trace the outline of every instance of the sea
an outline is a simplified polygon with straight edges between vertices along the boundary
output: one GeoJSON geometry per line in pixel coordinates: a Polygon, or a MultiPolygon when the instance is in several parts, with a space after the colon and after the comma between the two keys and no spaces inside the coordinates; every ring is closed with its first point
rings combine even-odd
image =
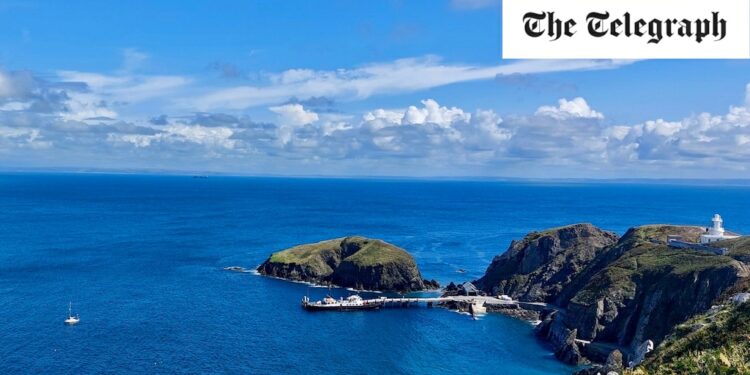
{"type": "Polygon", "coordinates": [[[0,374],[527,374],[531,375],[570,374],[575,368],[557,362],[548,346],[534,336],[532,323],[492,313],[477,320],[443,308],[398,308],[364,312],[305,312],[300,306],[301,297],[347,296],[352,291],[323,288],[260,276],[253,272],[229,272],[223,267],[240,266],[252,271],[272,253],[298,244],[351,235],[379,238],[404,248],[414,256],[425,278],[461,282],[480,277],[492,259],[529,232],[583,221],[623,234],[629,227],[649,223],[708,225],[714,212],[722,215],[729,230],[750,234],[750,187],[743,185],[625,182],[576,182],[286,178],[88,174],[7,173],[0,178],[0,374]],[[64,326],[70,302],[81,320],[77,326],[64,326]]]}

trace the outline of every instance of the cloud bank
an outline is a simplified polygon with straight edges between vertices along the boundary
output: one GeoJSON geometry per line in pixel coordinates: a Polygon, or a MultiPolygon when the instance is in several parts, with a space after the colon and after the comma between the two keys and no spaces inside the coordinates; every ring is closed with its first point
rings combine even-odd
{"type": "Polygon", "coordinates": [[[730,107],[724,114],[701,113],[679,120],[655,119],[635,124],[614,124],[583,97],[560,98],[556,103],[540,103],[533,112],[499,114],[490,109],[457,107],[428,98],[396,108],[373,108],[353,113],[338,113],[334,105],[340,101],[356,100],[380,94],[417,91],[442,85],[523,74],[613,68],[630,62],[611,61],[523,61],[496,66],[448,65],[431,56],[329,71],[294,69],[267,75],[265,82],[249,86],[246,80],[232,81],[230,87],[197,90],[194,78],[172,75],[142,75],[137,68],[148,61],[148,56],[136,50],[125,50],[122,70],[109,74],[59,70],[52,79],[42,79],[28,71],[0,71],[0,164],[6,168],[73,168],[186,170],[250,174],[571,177],[750,177],[750,93],[744,104],[730,107]],[[258,121],[241,113],[246,108],[262,108],[272,121],[258,121]]]}
{"type": "MultiPolygon", "coordinates": [[[[246,173],[376,175],[483,175],[537,177],[703,177],[708,170],[713,176],[750,178],[750,111],[746,105],[731,107],[723,114],[700,113],[677,121],[656,119],[634,124],[613,124],[582,97],[562,98],[556,103],[541,103],[536,111],[526,114],[498,114],[491,110],[458,108],[428,98],[401,108],[376,108],[357,114],[319,112],[297,100],[265,108],[277,119],[271,123],[257,122],[246,116],[220,112],[197,112],[188,116],[155,115],[142,120],[119,120],[110,100],[147,100],[162,92],[170,92],[186,84],[185,80],[166,77],[113,77],[61,71],[61,82],[45,82],[26,72],[0,72],[0,160],[5,166],[34,167],[147,168],[246,173]],[[102,94],[105,87],[111,95],[102,94]]],[[[297,72],[279,78],[280,82],[309,82],[317,73],[297,72]]]]}

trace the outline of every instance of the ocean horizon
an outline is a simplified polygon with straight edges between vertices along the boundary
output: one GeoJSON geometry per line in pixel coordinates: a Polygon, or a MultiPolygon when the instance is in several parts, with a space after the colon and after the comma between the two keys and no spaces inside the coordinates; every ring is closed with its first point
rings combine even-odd
{"type": "MultiPolygon", "coordinates": [[[[424,277],[444,284],[479,279],[493,258],[529,232],[585,221],[622,235],[631,226],[662,223],[708,226],[713,213],[721,214],[728,229],[743,234],[750,233],[746,202],[750,201],[750,187],[652,183],[623,183],[457,180],[289,178],[209,176],[42,173],[0,173],[0,305],[8,318],[0,322],[0,370],[4,373],[242,373],[423,374],[471,372],[481,374],[569,374],[574,368],[557,361],[548,345],[534,336],[532,323],[492,313],[476,320],[443,308],[384,309],[376,312],[308,313],[299,306],[303,295],[319,300],[330,290],[247,273],[227,272],[223,267],[238,266],[253,270],[272,253],[299,244],[353,235],[383,239],[412,253],[424,277]],[[69,302],[82,319],[73,327],[63,325],[69,302]]],[[[338,297],[352,292],[336,287],[329,292],[338,297]]]]}

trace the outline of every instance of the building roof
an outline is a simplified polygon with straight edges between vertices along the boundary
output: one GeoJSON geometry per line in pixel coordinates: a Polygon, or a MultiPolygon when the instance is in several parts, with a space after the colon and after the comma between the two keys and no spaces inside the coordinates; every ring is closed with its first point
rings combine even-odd
{"type": "Polygon", "coordinates": [[[477,292],[479,291],[477,287],[470,282],[466,282],[462,284],[461,285],[462,289],[463,289],[468,292],[477,292]]]}

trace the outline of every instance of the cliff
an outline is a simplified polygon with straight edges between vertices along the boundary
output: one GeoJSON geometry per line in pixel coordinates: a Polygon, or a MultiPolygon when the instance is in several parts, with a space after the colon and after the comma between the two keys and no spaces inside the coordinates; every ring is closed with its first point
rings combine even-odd
{"type": "Polygon", "coordinates": [[[566,326],[577,331],[577,339],[612,343],[632,351],[647,339],[659,343],[674,326],[699,313],[706,311],[723,292],[734,285],[739,279],[748,275],[748,270],[743,264],[727,256],[720,256],[697,251],[669,248],[665,242],[666,234],[676,232],[690,233],[693,227],[653,226],[632,228],[611,251],[619,257],[594,274],[567,302],[566,326]]]}
{"type": "Polygon", "coordinates": [[[402,249],[384,241],[357,236],[329,240],[316,243],[297,246],[273,254],[257,269],[260,274],[298,281],[303,281],[320,284],[331,284],[363,290],[371,290],[404,292],[438,288],[437,282],[424,280],[412,256],[402,249]]]}
{"type": "Polygon", "coordinates": [[[533,233],[518,241],[513,241],[506,252],[494,258],[483,277],[475,281],[475,285],[486,292],[494,295],[505,294],[522,301],[535,302],[554,302],[557,296],[572,280],[582,270],[606,248],[616,243],[618,236],[611,232],[604,231],[589,224],[577,224],[533,233]]]}
{"type": "Polygon", "coordinates": [[[673,333],[637,368],[624,372],[629,375],[663,374],[668,375],[712,374],[750,374],[750,306],[750,302],[737,305],[731,303],[717,307],[695,317],[676,327],[673,333]]]}
{"type": "Polygon", "coordinates": [[[520,241],[513,242],[506,253],[494,259],[485,275],[476,282],[487,292],[508,294],[522,300],[543,301],[556,305],[558,309],[541,315],[542,322],[537,328],[538,335],[550,341],[558,358],[572,364],[584,362],[586,358],[602,363],[614,349],[621,349],[625,358],[632,358],[636,348],[649,339],[659,345],[673,328],[696,314],[704,313],[719,296],[748,275],[748,269],[740,260],[750,253],[749,242],[744,239],[727,244],[731,251],[725,256],[690,250],[669,248],[666,244],[666,235],[681,235],[688,241],[697,239],[703,229],[696,227],[653,225],[632,228],[619,240],[611,234],[584,223],[530,234],[520,241]]]}

